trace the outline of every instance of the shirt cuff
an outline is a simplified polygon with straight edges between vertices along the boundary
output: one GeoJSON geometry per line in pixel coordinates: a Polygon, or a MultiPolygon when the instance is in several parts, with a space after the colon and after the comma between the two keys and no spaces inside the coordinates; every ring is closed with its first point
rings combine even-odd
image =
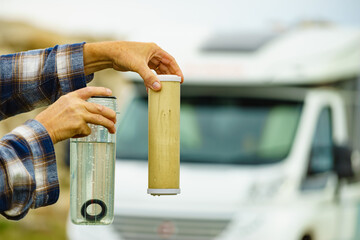
{"type": "Polygon", "coordinates": [[[59,185],[55,153],[54,146],[50,136],[44,126],[39,122],[33,119],[27,121],[25,124],[13,130],[12,133],[23,137],[28,144],[31,152],[33,162],[35,183],[36,184],[35,191],[33,195],[33,202],[31,208],[36,208],[53,204],[58,200],[59,194],[59,185]]]}
{"type": "Polygon", "coordinates": [[[14,172],[17,174],[13,176],[9,176],[13,191],[12,199],[16,204],[12,203],[11,209],[4,212],[2,214],[9,219],[18,220],[24,217],[27,213],[30,207],[35,208],[52,204],[58,200],[59,194],[59,185],[54,147],[51,138],[43,125],[35,120],[28,120],[25,124],[14,129],[9,136],[16,136],[18,142],[24,147],[18,146],[24,153],[22,154],[24,159],[19,159],[23,164],[11,164],[18,169],[8,169],[9,173],[14,172]],[[20,168],[19,166],[25,166],[20,168]]]}
{"type": "Polygon", "coordinates": [[[85,43],[84,41],[83,43],[69,44],[56,46],[58,47],[56,58],[57,73],[61,89],[61,95],[63,95],[73,91],[87,86],[85,85],[90,82],[94,78],[94,74],[85,75],[84,69],[83,52],[83,47],[85,43]]]}

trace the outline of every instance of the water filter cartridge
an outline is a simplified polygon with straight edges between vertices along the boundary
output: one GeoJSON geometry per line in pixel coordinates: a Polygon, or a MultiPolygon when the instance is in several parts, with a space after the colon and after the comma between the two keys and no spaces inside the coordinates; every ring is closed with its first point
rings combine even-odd
{"type": "Polygon", "coordinates": [[[149,131],[148,136],[148,193],[152,195],[175,195],[180,193],[179,181],[180,167],[180,87],[181,77],[174,75],[158,75],[158,78],[161,82],[162,87],[161,91],[157,91],[149,90],[148,99],[148,127],[149,131]]]}

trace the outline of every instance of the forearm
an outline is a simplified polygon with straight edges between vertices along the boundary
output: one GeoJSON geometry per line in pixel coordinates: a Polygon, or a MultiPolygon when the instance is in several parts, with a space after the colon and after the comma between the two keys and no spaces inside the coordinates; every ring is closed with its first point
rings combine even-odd
{"type": "Polygon", "coordinates": [[[54,149],[50,138],[45,129],[41,124],[34,120],[30,120],[23,125],[15,129],[0,140],[0,213],[10,219],[18,220],[24,217],[30,208],[35,208],[55,203],[59,195],[59,188],[54,149]]]}

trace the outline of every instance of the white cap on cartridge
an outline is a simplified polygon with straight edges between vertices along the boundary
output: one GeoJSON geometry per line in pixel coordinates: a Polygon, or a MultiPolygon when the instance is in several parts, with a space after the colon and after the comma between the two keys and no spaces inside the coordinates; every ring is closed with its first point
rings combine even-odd
{"type": "Polygon", "coordinates": [[[157,76],[160,82],[161,81],[168,81],[181,82],[181,77],[176,75],[157,75],[157,76]]]}
{"type": "Polygon", "coordinates": [[[147,193],[153,195],[175,195],[180,194],[180,189],[152,189],[148,188],[147,193]]]}

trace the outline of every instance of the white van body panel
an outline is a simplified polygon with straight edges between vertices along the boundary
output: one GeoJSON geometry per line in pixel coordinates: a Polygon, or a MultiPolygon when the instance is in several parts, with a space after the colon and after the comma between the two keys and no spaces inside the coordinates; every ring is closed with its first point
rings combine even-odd
{"type": "MultiPolygon", "coordinates": [[[[269,236],[273,239],[284,240],[298,240],[306,233],[311,234],[315,239],[340,240],[345,236],[352,236],[354,229],[348,226],[347,230],[340,227],[342,210],[338,203],[334,201],[337,178],[334,173],[323,190],[304,192],[300,190],[307,164],[310,145],[318,115],[321,109],[326,106],[330,106],[333,112],[334,139],[340,144],[347,140],[346,120],[344,119],[342,101],[339,95],[334,90],[312,90],[307,94],[303,111],[293,147],[287,159],[279,163],[266,166],[249,166],[198,164],[185,163],[181,165],[181,194],[177,196],[166,196],[156,197],[146,194],[147,184],[147,161],[121,160],[116,163],[115,215],[137,217],[141,218],[154,217],[169,219],[175,218],[184,219],[219,219],[228,221],[226,228],[216,239],[220,240],[245,239],[263,239],[269,236]]],[[[110,239],[119,239],[119,235],[115,234],[114,227],[109,226],[92,228],[92,235],[96,237],[96,231],[101,235],[108,234],[110,239]],[[110,238],[114,233],[117,238],[110,238]]],[[[76,226],[69,223],[69,233],[87,231],[86,227],[76,226]]],[[[357,215],[347,214],[346,219],[350,226],[355,226],[357,215]]]]}

